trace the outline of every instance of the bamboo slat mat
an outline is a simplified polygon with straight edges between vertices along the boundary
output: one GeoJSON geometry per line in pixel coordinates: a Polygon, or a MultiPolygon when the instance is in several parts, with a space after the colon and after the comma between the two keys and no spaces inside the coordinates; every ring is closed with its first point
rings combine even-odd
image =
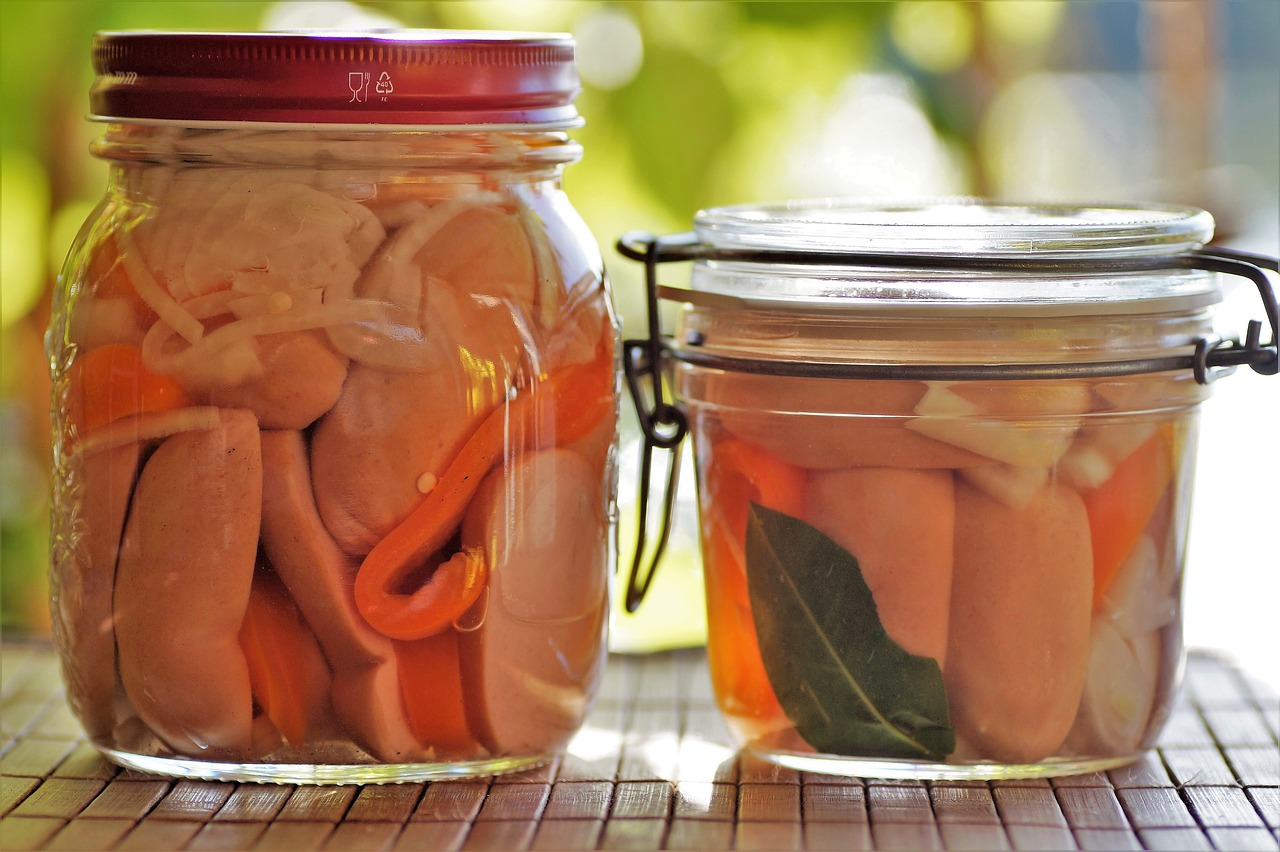
{"type": "Polygon", "coordinates": [[[3,676],[0,765],[0,849],[171,849],[830,849],[1280,849],[1280,697],[1217,657],[1192,654],[1185,688],[1157,751],[1135,765],[1106,773],[1048,781],[930,783],[843,779],[786,770],[735,753],[713,703],[701,650],[611,659],[598,705],[568,754],[548,766],[518,775],[459,781],[384,786],[312,787],[165,780],[114,768],[90,748],[66,706],[53,653],[47,645],[8,642],[0,651],[3,676]]]}

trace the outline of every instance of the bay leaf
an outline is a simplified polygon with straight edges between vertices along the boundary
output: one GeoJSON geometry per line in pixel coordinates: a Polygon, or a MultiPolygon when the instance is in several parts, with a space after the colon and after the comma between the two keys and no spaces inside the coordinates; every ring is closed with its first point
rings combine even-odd
{"type": "Polygon", "coordinates": [[[750,504],[745,545],[749,596],[764,667],[779,701],[801,737],[818,751],[838,755],[942,760],[955,749],[955,735],[950,723],[944,682],[937,660],[909,653],[887,635],[856,557],[817,529],[799,519],[754,503],[750,504]]]}

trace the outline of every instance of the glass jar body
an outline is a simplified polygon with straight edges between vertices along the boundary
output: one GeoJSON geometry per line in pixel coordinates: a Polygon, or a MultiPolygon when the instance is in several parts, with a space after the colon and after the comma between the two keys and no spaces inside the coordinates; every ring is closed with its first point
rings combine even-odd
{"type": "MultiPolygon", "coordinates": [[[[1169,711],[1181,672],[1181,589],[1198,408],[1206,390],[1189,375],[1161,373],[1099,378],[924,380],[778,376],[678,362],[675,377],[695,445],[709,629],[709,662],[720,710],[741,745],[767,759],[802,770],[884,777],[959,779],[1032,777],[1101,770],[1130,761],[1153,744],[1169,711]]],[[[1115,317],[849,318],[838,320],[719,310],[702,305],[686,309],[676,339],[714,342],[716,352],[781,362],[822,352],[824,361],[885,364],[1052,364],[1168,350],[1209,331],[1207,312],[1115,317]]]]}
{"type": "Polygon", "coordinates": [[[311,782],[397,781],[517,769],[545,759],[566,745],[590,706],[602,663],[613,546],[616,438],[615,336],[598,248],[559,187],[560,170],[579,150],[560,133],[371,131],[111,124],[96,149],[112,166],[107,196],[83,229],[64,266],[48,343],[55,393],[53,619],[71,704],[96,746],[122,765],[190,777],[311,782]]]}

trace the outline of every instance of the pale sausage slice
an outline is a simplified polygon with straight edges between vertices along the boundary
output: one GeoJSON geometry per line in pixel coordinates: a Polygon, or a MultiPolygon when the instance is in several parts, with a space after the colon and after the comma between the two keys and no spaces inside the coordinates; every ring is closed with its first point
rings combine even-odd
{"type": "Polygon", "coordinates": [[[1018,511],[960,480],[956,485],[955,557],[947,664],[944,673],[950,707],[958,738],[981,758],[1014,763],[1034,762],[1053,755],[1066,737],[1079,707],[1088,662],[1092,601],[1092,554],[1087,515],[1076,491],[1051,482],[1018,511]]]}
{"type": "Polygon", "coordinates": [[[83,494],[80,518],[83,530],[72,559],[65,563],[57,603],[65,646],[62,657],[69,701],[91,738],[104,738],[113,728],[113,706],[116,677],[115,633],[112,608],[116,568],[125,519],[138,468],[141,448],[137,441],[84,454],[81,463],[83,494]]]}
{"type": "Polygon", "coordinates": [[[210,404],[231,408],[245,408],[254,411],[263,429],[304,429],[331,409],[340,395],[347,373],[348,360],[333,350],[319,331],[300,331],[265,335],[255,340],[257,356],[263,367],[264,375],[234,386],[210,388],[209,395],[210,404]]]}
{"type": "Polygon", "coordinates": [[[561,749],[582,723],[603,662],[606,595],[607,540],[601,482],[583,457],[569,450],[555,449],[520,457],[506,469],[497,469],[486,478],[463,521],[462,545],[482,546],[490,569],[487,605],[480,628],[460,636],[464,686],[475,733],[495,755],[543,753],[561,749]]]}
{"type": "Polygon", "coordinates": [[[516,308],[526,310],[533,305],[536,287],[533,249],[517,214],[495,206],[473,206],[460,212],[422,244],[414,259],[424,272],[449,283],[457,292],[481,294],[504,300],[516,308]]]}
{"type": "Polygon", "coordinates": [[[873,595],[880,620],[889,636],[909,653],[934,658],[941,668],[946,658],[951,585],[955,506],[952,472],[869,467],[813,474],[807,500],[807,519],[854,556],[873,595]]]}
{"type": "Polygon", "coordinates": [[[258,427],[251,412],[237,410],[220,412],[218,428],[181,434],[166,439],[142,469],[121,547],[114,605],[121,679],[127,694],[142,720],[175,751],[199,757],[234,757],[251,752],[253,712],[250,682],[238,635],[248,601],[258,544],[262,489],[262,463],[258,427]]]}
{"type": "Polygon", "coordinates": [[[718,414],[725,428],[737,437],[763,447],[778,458],[798,466],[816,470],[830,470],[860,466],[912,468],[959,468],[989,462],[980,455],[908,429],[916,406],[927,390],[922,382],[779,378],[736,373],[709,373],[683,376],[688,397],[704,400],[702,404],[718,414]]]}
{"type": "Polygon", "coordinates": [[[418,488],[424,476],[439,478],[489,407],[469,410],[465,378],[451,366],[424,373],[393,373],[354,364],[343,393],[334,409],[320,421],[313,434],[311,465],[318,508],[326,528],[345,554],[363,556],[419,504],[424,492],[418,488]]]}
{"type": "Polygon", "coordinates": [[[522,344],[509,314],[486,308],[470,296],[455,296],[448,285],[429,281],[423,294],[430,306],[428,337],[417,355],[429,363],[409,373],[354,363],[335,407],[317,423],[312,438],[312,474],[319,513],[338,545],[351,556],[363,556],[420,503],[430,484],[440,477],[475,428],[507,395],[509,382],[522,361],[522,344]]]}
{"type": "Polygon", "coordinates": [[[401,697],[397,664],[391,640],[374,631],[357,612],[352,589],[356,564],[339,549],[326,530],[316,510],[305,441],[300,431],[268,431],[261,433],[264,470],[262,535],[265,553],[319,641],[333,672],[331,697],[335,713],[354,741],[384,762],[406,762],[421,749],[408,726],[401,697]]]}

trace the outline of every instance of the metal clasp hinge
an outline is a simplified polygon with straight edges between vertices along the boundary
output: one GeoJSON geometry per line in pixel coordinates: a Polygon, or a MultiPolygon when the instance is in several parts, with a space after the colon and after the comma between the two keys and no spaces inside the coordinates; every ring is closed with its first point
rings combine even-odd
{"type": "Polygon", "coordinates": [[[648,331],[648,338],[623,341],[623,364],[625,377],[636,411],[643,437],[639,473],[637,540],[629,572],[624,603],[627,613],[635,612],[649,589],[659,562],[670,538],[680,471],[681,445],[688,431],[687,419],[683,411],[666,400],[663,371],[665,344],[662,337],[658,303],[656,273],[659,240],[647,234],[624,237],[633,238],[643,247],[641,256],[627,255],[645,264],[648,331]],[[650,485],[655,450],[666,451],[669,455],[662,502],[660,531],[646,569],[642,571],[648,544],[650,485]]]}
{"type": "Polygon", "coordinates": [[[1185,267],[1245,277],[1255,284],[1271,330],[1270,342],[1261,342],[1262,323],[1258,320],[1249,321],[1243,343],[1234,339],[1212,341],[1203,339],[1198,342],[1193,358],[1192,369],[1198,383],[1207,384],[1219,376],[1230,373],[1238,366],[1249,366],[1253,371],[1262,375],[1276,375],[1280,370],[1280,314],[1274,289],[1265,270],[1280,272],[1280,263],[1274,258],[1232,250],[1213,248],[1191,252],[1181,258],[1185,267]]]}

